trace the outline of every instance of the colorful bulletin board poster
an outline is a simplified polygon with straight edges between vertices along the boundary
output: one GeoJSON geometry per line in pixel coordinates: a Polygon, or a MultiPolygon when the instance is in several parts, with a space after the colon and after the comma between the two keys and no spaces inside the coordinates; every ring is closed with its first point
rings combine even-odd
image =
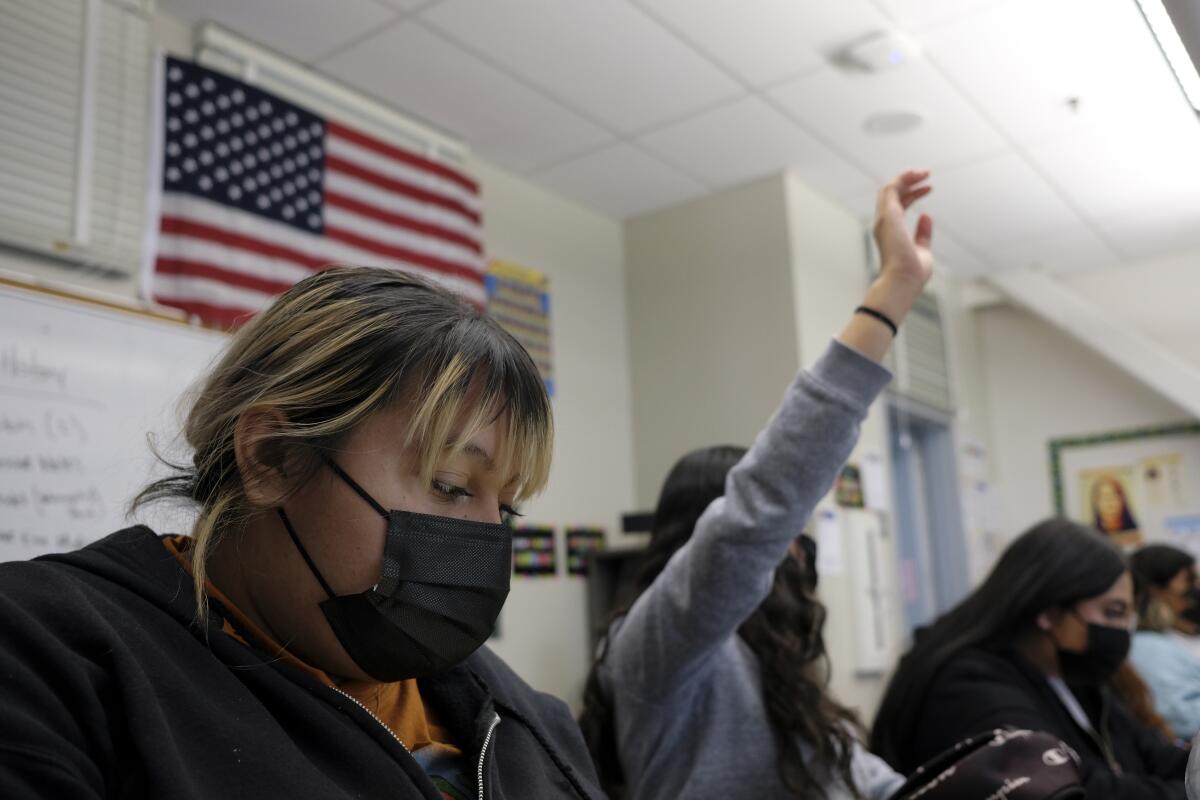
{"type": "Polygon", "coordinates": [[[513,549],[513,570],[515,575],[528,577],[547,576],[554,576],[557,571],[555,544],[555,528],[546,526],[525,526],[514,530],[512,539],[513,549]]]}
{"type": "Polygon", "coordinates": [[[592,555],[603,550],[605,538],[603,529],[595,528],[575,527],[566,529],[567,561],[569,575],[583,577],[588,575],[590,560],[592,555]]]}
{"type": "Polygon", "coordinates": [[[493,261],[485,274],[485,288],[487,296],[487,311],[494,318],[525,347],[535,362],[545,383],[548,394],[553,397],[555,388],[551,348],[550,323],[550,297],[547,277],[539,272],[509,262],[493,261]]]}
{"type": "Polygon", "coordinates": [[[1188,521],[1200,515],[1200,422],[1055,440],[1050,443],[1051,472],[1057,512],[1098,529],[1123,547],[1132,548],[1151,541],[1171,542],[1177,539],[1180,546],[1193,542],[1188,521]]]}
{"type": "Polygon", "coordinates": [[[837,504],[842,507],[853,508],[861,508],[865,506],[863,490],[863,483],[860,469],[856,464],[848,463],[843,468],[837,479],[835,489],[835,499],[837,504]]]}

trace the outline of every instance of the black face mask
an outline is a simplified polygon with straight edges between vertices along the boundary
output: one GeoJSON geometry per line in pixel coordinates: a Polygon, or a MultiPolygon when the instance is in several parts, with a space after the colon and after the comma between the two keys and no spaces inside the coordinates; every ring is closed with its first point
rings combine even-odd
{"type": "Polygon", "coordinates": [[[329,598],[319,604],[335,635],[355,663],[373,679],[388,682],[434,674],[462,662],[483,644],[493,631],[496,618],[508,595],[511,570],[511,530],[503,524],[483,523],[395,510],[387,511],[332,461],[327,462],[331,469],[387,521],[383,569],[379,582],[367,591],[352,595],[335,595],[304,548],[283,508],[276,509],[295,545],[329,598]]]}
{"type": "Polygon", "coordinates": [[[1187,608],[1181,613],[1180,617],[1200,627],[1200,587],[1194,587],[1188,591],[1189,602],[1187,608]]]}
{"type": "Polygon", "coordinates": [[[1127,629],[1095,624],[1082,619],[1076,612],[1071,612],[1087,625],[1087,644],[1083,653],[1058,649],[1059,664],[1064,680],[1070,683],[1089,685],[1100,685],[1110,680],[1126,659],[1131,645],[1131,634],[1127,629]]]}

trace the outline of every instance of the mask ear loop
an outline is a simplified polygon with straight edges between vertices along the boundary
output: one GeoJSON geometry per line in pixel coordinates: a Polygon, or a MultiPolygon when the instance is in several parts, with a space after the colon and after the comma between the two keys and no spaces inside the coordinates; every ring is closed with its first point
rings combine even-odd
{"type": "Polygon", "coordinates": [[[322,456],[325,463],[365,501],[384,518],[388,518],[388,512],[356,482],[334,461],[326,456],[322,456]]]}
{"type": "Polygon", "coordinates": [[[276,508],[276,510],[297,549],[302,556],[310,570],[316,578],[322,588],[331,599],[337,596],[327,583],[299,539],[288,517],[282,507],[276,508]]]}

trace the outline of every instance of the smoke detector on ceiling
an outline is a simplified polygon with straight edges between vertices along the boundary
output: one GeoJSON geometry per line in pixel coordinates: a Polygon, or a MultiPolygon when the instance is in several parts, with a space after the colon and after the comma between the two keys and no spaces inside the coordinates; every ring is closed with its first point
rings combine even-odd
{"type": "Polygon", "coordinates": [[[923,51],[915,39],[899,31],[885,31],[880,33],[873,34],[847,47],[840,55],[838,61],[868,72],[883,72],[919,60],[923,51]]]}

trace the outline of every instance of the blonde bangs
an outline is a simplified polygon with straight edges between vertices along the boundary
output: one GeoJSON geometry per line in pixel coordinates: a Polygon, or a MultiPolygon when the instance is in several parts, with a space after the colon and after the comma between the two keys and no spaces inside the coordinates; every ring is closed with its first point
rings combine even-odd
{"type": "Polygon", "coordinates": [[[489,369],[486,364],[470,365],[464,355],[456,354],[445,368],[435,377],[413,405],[406,444],[418,453],[420,471],[424,479],[429,480],[442,460],[459,452],[481,431],[504,416],[506,423],[499,436],[497,452],[491,454],[495,468],[501,475],[509,476],[516,488],[516,502],[524,502],[544,489],[548,480],[553,448],[553,421],[545,395],[531,402],[521,402],[522,394],[510,395],[505,386],[480,376],[489,369]]]}

